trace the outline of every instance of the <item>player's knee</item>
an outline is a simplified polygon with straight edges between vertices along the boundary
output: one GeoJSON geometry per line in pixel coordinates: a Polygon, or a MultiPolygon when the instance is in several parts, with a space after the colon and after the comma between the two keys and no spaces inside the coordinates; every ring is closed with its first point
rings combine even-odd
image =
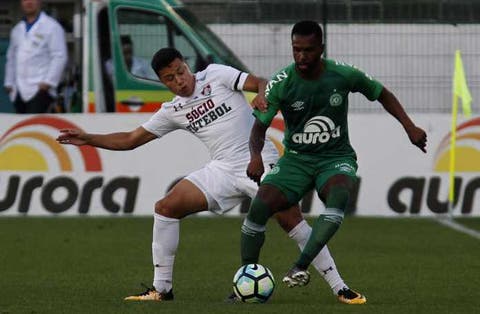
{"type": "Polygon", "coordinates": [[[276,186],[268,185],[262,185],[259,189],[255,198],[261,200],[262,203],[266,204],[271,211],[271,214],[278,211],[282,211],[286,209],[290,206],[288,199],[276,186]]]}
{"type": "Polygon", "coordinates": [[[155,213],[156,213],[163,216],[171,218],[178,218],[174,209],[174,205],[172,201],[167,198],[163,198],[155,203],[155,213]]]}
{"type": "Polygon", "coordinates": [[[272,214],[272,212],[268,204],[265,203],[262,199],[257,196],[252,201],[250,209],[247,215],[247,220],[248,220],[255,224],[260,225],[265,225],[272,214]]]}
{"type": "Polygon", "coordinates": [[[334,208],[338,209],[342,211],[345,211],[348,204],[349,198],[350,198],[351,190],[348,185],[339,185],[331,187],[327,197],[326,203],[326,207],[330,208],[334,208]]]}

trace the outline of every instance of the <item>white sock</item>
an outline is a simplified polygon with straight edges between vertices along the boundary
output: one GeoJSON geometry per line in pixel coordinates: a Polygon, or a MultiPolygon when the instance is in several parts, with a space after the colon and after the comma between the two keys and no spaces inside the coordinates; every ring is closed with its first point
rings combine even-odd
{"type": "MultiPolygon", "coordinates": [[[[349,288],[344,282],[339,273],[337,269],[334,261],[327,247],[326,244],[312,262],[312,264],[315,268],[330,286],[336,296],[338,293],[338,291],[345,287],[349,288]]],[[[289,232],[288,236],[296,241],[302,251],[305,246],[309,237],[312,229],[306,221],[304,219],[298,224],[289,232]]]]}
{"type": "Polygon", "coordinates": [[[152,254],[154,269],[154,276],[153,285],[158,292],[167,292],[172,289],[173,273],[173,267],[175,255],[179,241],[179,219],[170,218],[154,213],[153,235],[152,248],[152,254]]]}

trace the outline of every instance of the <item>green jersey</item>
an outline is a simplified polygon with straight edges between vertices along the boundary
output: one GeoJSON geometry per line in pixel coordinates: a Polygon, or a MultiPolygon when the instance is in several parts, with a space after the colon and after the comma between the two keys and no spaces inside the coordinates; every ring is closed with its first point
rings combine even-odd
{"type": "Polygon", "coordinates": [[[283,144],[288,151],[324,157],[350,156],[357,158],[349,140],[347,119],[348,105],[348,93],[353,92],[359,92],[372,101],[378,98],[383,88],[381,84],[358,69],[346,64],[324,58],[325,70],[320,77],[314,80],[306,80],[300,77],[295,69],[295,64],[291,64],[277,73],[268,84],[265,92],[269,107],[265,114],[255,109],[254,114],[264,125],[269,125],[278,111],[282,112],[286,127],[283,144]]]}

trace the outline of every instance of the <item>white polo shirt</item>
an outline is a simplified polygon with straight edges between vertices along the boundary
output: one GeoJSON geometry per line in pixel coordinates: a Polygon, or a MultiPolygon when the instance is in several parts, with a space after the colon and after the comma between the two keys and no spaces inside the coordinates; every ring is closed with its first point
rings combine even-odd
{"type": "Polygon", "coordinates": [[[28,101],[37,93],[39,83],[43,82],[52,86],[49,92],[55,97],[56,92],[55,90],[61,80],[67,60],[67,51],[64,30],[58,22],[41,11],[38,19],[28,32],[26,30],[26,22],[22,20],[11,31],[9,47],[7,51],[7,55],[6,72],[4,86],[15,87],[24,101],[28,101]]]}

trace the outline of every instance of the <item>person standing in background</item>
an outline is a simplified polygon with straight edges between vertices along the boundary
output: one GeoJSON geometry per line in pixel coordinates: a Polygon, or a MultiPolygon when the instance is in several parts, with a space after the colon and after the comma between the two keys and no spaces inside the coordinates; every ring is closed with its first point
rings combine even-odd
{"type": "Polygon", "coordinates": [[[41,10],[42,0],[20,0],[21,7],[25,17],[11,30],[9,47],[7,51],[7,57],[4,87],[14,104],[16,113],[47,113],[56,95],[56,89],[60,81],[67,62],[67,51],[64,31],[60,24],[41,10]]]}

